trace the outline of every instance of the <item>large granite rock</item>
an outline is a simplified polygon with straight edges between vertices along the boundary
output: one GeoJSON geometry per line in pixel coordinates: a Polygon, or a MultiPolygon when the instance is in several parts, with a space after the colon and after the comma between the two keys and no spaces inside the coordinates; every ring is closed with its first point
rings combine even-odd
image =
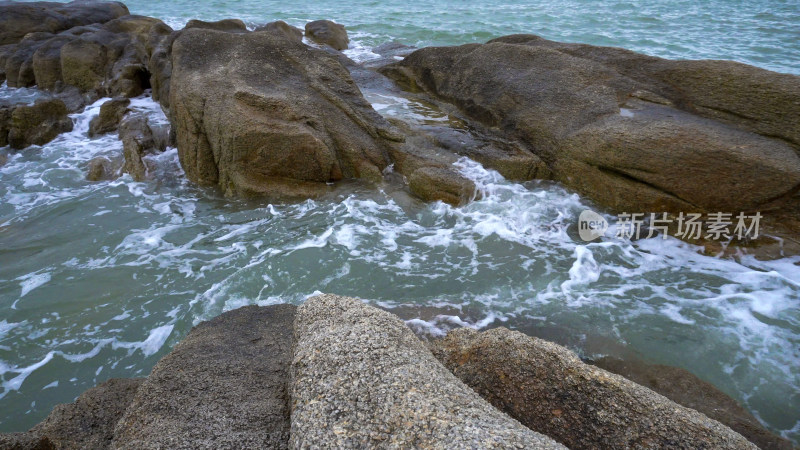
{"type": "Polygon", "coordinates": [[[44,2],[20,2],[2,1],[0,5],[0,45],[11,44],[18,42],[27,34],[37,32],[57,33],[64,30],[78,26],[96,23],[104,23],[119,17],[129,14],[127,7],[119,2],[98,2],[76,1],[68,3],[44,2]]]}
{"type": "Polygon", "coordinates": [[[198,20],[195,19],[190,21],[186,24],[185,29],[190,29],[194,28],[214,30],[228,32],[238,32],[243,33],[248,31],[244,22],[239,19],[225,19],[213,22],[198,20]]]}
{"type": "Polygon", "coordinates": [[[248,306],[221,315],[194,328],[172,352],[160,360],[139,390],[116,427],[113,448],[122,449],[195,448],[286,448],[289,438],[289,417],[287,386],[292,350],[292,328],[296,307],[289,305],[276,305],[267,307],[248,306]]]}
{"type": "Polygon", "coordinates": [[[692,409],[683,407],[652,391],[622,377],[582,362],[575,354],[564,347],[503,328],[480,332],[464,328],[451,331],[445,338],[430,345],[434,355],[460,379],[495,406],[530,428],[553,438],[573,449],[606,448],[679,448],[756,449],[754,445],[729,428],[692,409]]]}
{"type": "Polygon", "coordinates": [[[303,35],[303,30],[290,25],[283,21],[279,21],[271,22],[259,27],[254,28],[254,32],[264,32],[281,33],[294,40],[302,43],[303,35]]]}
{"type": "Polygon", "coordinates": [[[8,132],[7,138],[9,147],[20,149],[33,145],[43,145],[51,141],[60,133],[72,130],[73,126],[72,120],[68,116],[68,111],[63,101],[54,98],[38,99],[33,105],[16,105],[10,115],[10,119],[7,126],[8,132]]]}
{"type": "Polygon", "coordinates": [[[401,320],[389,313],[366,305],[359,300],[331,295],[322,295],[307,300],[298,310],[295,322],[295,351],[291,373],[291,447],[299,448],[563,448],[560,444],[528,429],[491,406],[458,380],[439,363],[401,320]]]}
{"type": "Polygon", "coordinates": [[[72,449],[76,450],[87,449],[103,449],[110,448],[115,426],[132,400],[143,379],[111,379],[85,392],[76,399],[74,403],[57,405],[47,418],[26,433],[0,434],[0,449],[6,450],[19,449],[72,449]]]}
{"type": "Polygon", "coordinates": [[[681,405],[694,409],[727,426],[743,436],[763,450],[792,450],[793,446],[791,442],[770,432],[750,413],[733,399],[712,385],[682,368],[655,364],[647,364],[638,361],[622,360],[610,357],[604,357],[593,362],[597,367],[622,376],[654,391],[681,405]]]}
{"type": "Polygon", "coordinates": [[[550,170],[541,172],[614,209],[630,211],[746,211],[772,208],[792,199],[800,184],[800,77],[775,73],[736,63],[719,61],[669,61],[620,49],[557,43],[529,35],[516,35],[480,44],[422,49],[380,70],[409,89],[424,92],[438,100],[451,103],[475,122],[519,143],[522,149],[541,158],[550,170]]]}
{"type": "Polygon", "coordinates": [[[308,38],[317,43],[329,46],[336,50],[344,50],[348,48],[349,38],[344,26],[328,20],[317,20],[305,24],[305,34],[308,38]]]}
{"type": "Polygon", "coordinates": [[[172,46],[172,73],[169,105],[172,123],[176,133],[180,161],[189,179],[201,185],[218,186],[227,194],[264,195],[278,200],[312,197],[328,190],[327,183],[345,178],[361,178],[374,181],[382,179],[382,170],[389,164],[388,147],[392,141],[402,140],[391,127],[365,100],[345,69],[336,58],[322,51],[308,47],[280,33],[258,33],[236,34],[200,29],[189,29],[182,32],[172,46]]]}

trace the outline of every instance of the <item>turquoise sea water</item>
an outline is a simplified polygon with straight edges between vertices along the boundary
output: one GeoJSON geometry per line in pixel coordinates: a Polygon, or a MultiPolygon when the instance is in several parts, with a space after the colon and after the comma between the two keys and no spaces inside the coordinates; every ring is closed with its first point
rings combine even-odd
{"type": "MultiPolygon", "coordinates": [[[[126,176],[113,182],[91,183],[84,181],[87,160],[99,155],[113,157],[122,151],[116,135],[87,139],[87,123],[98,111],[100,102],[73,117],[75,129],[44,146],[9,154],[9,162],[0,169],[0,431],[20,431],[38,422],[58,403],[71,401],[84,390],[111,377],[144,376],[196,323],[243,304],[297,303],[317,291],[350,295],[403,312],[412,325],[435,333],[457,324],[485,326],[505,325],[560,338],[584,355],[632,355],[649,362],[684,367],[737,399],[773,430],[800,443],[800,255],[789,254],[777,261],[733,260],[699,255],[696,248],[674,240],[648,239],[633,243],[611,239],[587,244],[579,240],[574,227],[579,213],[590,204],[576,194],[551,183],[514,184],[466,159],[458,168],[481,188],[484,198],[462,208],[416,202],[390,186],[347,185],[328,199],[287,206],[227,199],[185,181],[173,148],[157,158],[161,168],[152,181],[138,184],[126,176]]],[[[787,73],[800,73],[800,4],[795,1],[535,1],[303,2],[231,1],[127,1],[132,13],[159,17],[177,29],[190,19],[242,18],[250,27],[280,18],[300,27],[308,20],[330,18],[346,25],[353,41],[346,53],[358,61],[371,58],[371,47],[390,41],[419,46],[480,42],[510,33],[532,33],[556,40],[618,46],[663,57],[731,59],[787,73]]],[[[367,97],[381,114],[416,120],[442,120],[442,114],[405,100],[368,91],[367,97]]],[[[165,120],[157,105],[144,95],[133,103],[154,120],[165,120]]],[[[34,92],[1,87],[0,97],[32,98],[34,92]]]]}

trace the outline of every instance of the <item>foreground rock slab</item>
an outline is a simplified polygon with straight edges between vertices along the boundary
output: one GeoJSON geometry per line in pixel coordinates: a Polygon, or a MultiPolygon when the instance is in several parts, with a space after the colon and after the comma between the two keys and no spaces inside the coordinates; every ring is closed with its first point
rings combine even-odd
{"type": "Polygon", "coordinates": [[[292,363],[291,403],[292,407],[291,444],[292,448],[355,448],[376,447],[399,448],[564,448],[550,438],[531,431],[485,402],[444,368],[401,320],[389,313],[366,305],[359,300],[331,295],[322,295],[310,299],[298,309],[295,325],[295,354],[292,363]]]}
{"type": "Polygon", "coordinates": [[[289,417],[287,393],[288,368],[292,353],[292,328],[296,307],[288,304],[262,308],[251,306],[241,308],[200,324],[168,355],[160,360],[140,389],[116,428],[113,446],[119,449],[195,448],[286,448],[289,437],[289,417]]]}
{"type": "Polygon", "coordinates": [[[460,379],[499,409],[506,412],[530,428],[552,437],[573,449],[608,448],[680,448],[753,449],[757,447],[729,428],[692,409],[683,407],[652,391],[622,377],[582,362],[575,354],[564,347],[503,328],[483,332],[467,329],[453,330],[443,339],[432,344],[432,350],[436,357],[460,379]]]}
{"type": "Polygon", "coordinates": [[[366,102],[345,68],[334,56],[302,44],[282,33],[257,33],[237,34],[201,29],[183,30],[173,45],[170,99],[171,119],[176,133],[179,158],[188,178],[201,185],[218,186],[227,194],[261,195],[280,200],[314,197],[328,190],[327,183],[347,178],[363,178],[370,181],[382,180],[382,170],[390,163],[387,149],[391,141],[403,140],[382,117],[366,102]]]}

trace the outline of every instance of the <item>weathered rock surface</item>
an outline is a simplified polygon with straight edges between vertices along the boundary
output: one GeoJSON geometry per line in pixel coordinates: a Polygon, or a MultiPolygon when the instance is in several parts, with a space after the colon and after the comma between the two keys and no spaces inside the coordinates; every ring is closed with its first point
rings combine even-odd
{"type": "Polygon", "coordinates": [[[344,26],[328,20],[317,20],[305,24],[305,35],[311,40],[320,44],[327,45],[338,51],[348,49],[349,39],[344,26]]]}
{"type": "Polygon", "coordinates": [[[68,115],[68,111],[63,101],[53,98],[48,99],[40,99],[31,105],[17,105],[13,107],[7,127],[7,138],[9,147],[20,149],[33,145],[43,145],[51,141],[60,133],[72,130],[73,124],[68,115]]]}
{"type": "Polygon", "coordinates": [[[143,181],[147,179],[150,171],[151,171],[145,156],[162,152],[166,149],[169,138],[169,126],[152,124],[144,114],[134,114],[123,119],[119,126],[119,137],[123,144],[123,151],[124,161],[122,172],[130,174],[135,181],[143,181]]]}
{"type": "Polygon", "coordinates": [[[68,3],[44,2],[12,2],[2,1],[0,5],[0,45],[11,44],[18,42],[27,34],[37,32],[57,33],[77,26],[108,22],[113,19],[129,14],[127,7],[123,4],[118,2],[95,2],[75,1],[68,3]]]}
{"type": "Polygon", "coordinates": [[[328,190],[326,183],[347,178],[364,178],[371,181],[381,180],[382,170],[389,164],[388,147],[392,141],[402,140],[388,123],[367,103],[343,66],[332,56],[304,45],[279,33],[258,33],[236,34],[191,28],[182,32],[173,45],[170,102],[171,118],[176,134],[180,161],[189,179],[202,185],[217,185],[227,194],[264,195],[277,199],[309,198],[328,190]]]}
{"type": "Polygon", "coordinates": [[[286,448],[289,437],[289,416],[287,390],[288,371],[292,353],[292,328],[296,307],[289,305],[278,305],[266,307],[247,306],[227,313],[199,325],[168,355],[161,359],[143,384],[116,428],[113,447],[120,449],[189,448],[286,448]]]}
{"type": "MultiPolygon", "coordinates": [[[[0,70],[4,71],[9,87],[20,87],[38,85],[42,90],[59,91],[67,86],[77,87],[81,92],[102,96],[118,96],[131,97],[139,95],[150,86],[150,79],[162,74],[151,75],[150,60],[161,42],[173,31],[159,20],[147,17],[121,14],[120,17],[98,21],[104,17],[86,16],[98,20],[58,31],[29,33],[17,43],[0,47],[0,70]]],[[[38,3],[40,9],[50,14],[56,14],[60,8],[58,3],[38,3]]],[[[94,3],[100,12],[109,5],[125,9],[124,5],[113,3],[94,3]]]]}
{"type": "Polygon", "coordinates": [[[292,405],[291,446],[295,448],[358,448],[375,447],[398,448],[564,448],[552,440],[532,431],[492,407],[459,381],[438,362],[404,323],[390,313],[368,306],[356,299],[331,295],[322,295],[310,299],[298,309],[295,325],[295,352],[292,364],[291,399],[292,405]]]}
{"type": "Polygon", "coordinates": [[[190,29],[194,28],[214,30],[228,32],[246,32],[248,31],[244,22],[239,19],[225,19],[213,22],[209,22],[195,19],[196,20],[190,20],[186,25],[184,29],[190,29]]]}
{"type": "Polygon", "coordinates": [[[757,419],[734,400],[711,384],[706,382],[682,368],[655,364],[651,365],[635,361],[625,361],[615,358],[605,357],[593,362],[597,367],[622,376],[654,391],[681,405],[694,409],[727,426],[749,440],[763,450],[792,450],[793,446],[789,441],[773,434],[759,423],[757,419]]]}
{"type": "Polygon", "coordinates": [[[466,328],[452,331],[442,340],[434,342],[431,347],[437,358],[465,383],[498,408],[532,429],[550,436],[571,448],[679,448],[756,449],[754,445],[727,427],[691,409],[683,407],[652,391],[622,377],[584,363],[573,353],[564,347],[502,328],[481,332],[466,328]]]}
{"type": "Polygon", "coordinates": [[[253,32],[265,32],[282,33],[288,37],[302,43],[303,34],[303,30],[290,25],[283,21],[279,21],[271,22],[259,27],[255,28],[253,32]]]}
{"type": "Polygon", "coordinates": [[[90,137],[111,132],[117,130],[120,122],[127,111],[131,101],[127,98],[116,98],[108,101],[102,104],[98,115],[90,121],[88,133],[90,137]]]}
{"type": "Polygon", "coordinates": [[[16,433],[8,435],[0,434],[0,449],[6,450],[15,449],[99,449],[110,448],[115,426],[132,400],[143,379],[111,379],[88,390],[76,399],[74,403],[57,405],[47,418],[26,433],[16,433]]]}
{"type": "Polygon", "coordinates": [[[800,126],[800,77],[770,72],[736,63],[717,61],[671,61],[613,48],[557,43],[526,34],[502,38],[483,44],[421,49],[380,71],[412,90],[417,90],[454,105],[474,121],[520,143],[522,149],[541,158],[549,170],[541,172],[576,189],[603,204],[622,211],[747,211],[774,207],[790,199],[800,186],[800,126]]]}

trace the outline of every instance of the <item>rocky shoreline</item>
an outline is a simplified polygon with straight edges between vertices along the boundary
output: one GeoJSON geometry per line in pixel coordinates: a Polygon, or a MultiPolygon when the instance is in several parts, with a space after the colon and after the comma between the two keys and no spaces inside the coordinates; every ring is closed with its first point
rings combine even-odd
{"type": "Polygon", "coordinates": [[[158,362],[147,379],[112,379],[82,394],[75,403],[57,406],[50,416],[26,433],[0,434],[0,449],[85,448],[359,448],[363,447],[488,448],[733,448],[791,448],[791,444],[764,431],[743,429],[752,443],[727,426],[618,375],[585,363],[564,347],[503,328],[480,332],[466,328],[451,331],[444,339],[421,341],[398,317],[355,299],[326,294],[311,298],[302,305],[248,306],[221,315],[192,329],[187,337],[158,362]]]}
{"type": "MultiPolygon", "coordinates": [[[[422,200],[464,205],[481,195],[452,165],[464,155],[514,181],[553,180],[571,188],[612,212],[762,212],[766,237],[739,244],[743,250],[772,259],[800,245],[800,78],[727,61],[671,61],[619,49],[548,41],[533,35],[506,36],[483,44],[418,49],[393,44],[375,50],[383,57],[360,65],[340,52],[349,42],[344,26],[323,20],[311,22],[302,30],[277,21],[249,31],[241,20],[192,21],[176,31],[157,19],[133,15],[119,2],[33,3],[0,3],[0,78],[11,87],[37,87],[41,94],[34,103],[0,102],[0,144],[16,151],[46,143],[74,127],[68,115],[108,96],[86,137],[118,132],[124,151],[118,160],[100,158],[85,162],[88,181],[102,181],[128,174],[136,181],[148,181],[157,169],[153,156],[175,146],[187,179],[230,196],[255,196],[283,202],[322,197],[339,182],[356,179],[374,185],[391,182],[422,200]],[[380,116],[362,94],[366,90],[378,90],[435,106],[450,117],[444,125],[421,124],[380,116]],[[167,127],[129,109],[130,99],[148,92],[170,119],[167,127]]],[[[351,299],[323,295],[299,307],[242,308],[200,325],[143,380],[112,380],[85,393],[73,404],[62,406],[28,433],[0,436],[0,448],[91,448],[381,446],[590,448],[609,447],[792,448],[789,442],[773,436],[733,401],[715,409],[686,400],[642,369],[608,359],[588,366],[563,347],[503,329],[482,332],[459,330],[427,346],[396,318],[351,299]],[[625,375],[685,406],[603,369],[625,375]]]]}

